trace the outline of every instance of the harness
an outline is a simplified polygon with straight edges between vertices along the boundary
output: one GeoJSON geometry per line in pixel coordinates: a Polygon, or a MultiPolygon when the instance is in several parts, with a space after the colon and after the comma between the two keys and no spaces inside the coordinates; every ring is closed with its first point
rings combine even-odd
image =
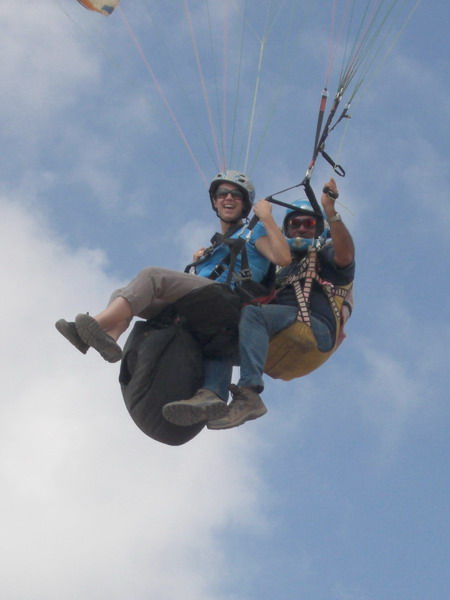
{"type": "Polygon", "coordinates": [[[200,265],[207,260],[219,245],[225,245],[229,247],[230,252],[218,262],[212,270],[208,278],[212,280],[217,280],[228,267],[226,283],[229,285],[232,279],[239,280],[251,279],[251,273],[249,266],[246,245],[248,236],[244,238],[240,236],[236,238],[231,237],[235,233],[244,227],[241,225],[236,225],[229,228],[225,234],[215,233],[210,241],[211,245],[205,251],[201,258],[189,264],[185,268],[185,272],[195,274],[196,272],[196,267],[200,265]],[[241,273],[237,275],[234,271],[237,258],[241,252],[241,273]]]}
{"type": "Polygon", "coordinates": [[[341,315],[341,308],[350,289],[352,284],[344,286],[336,286],[322,278],[318,272],[318,251],[316,247],[309,247],[307,256],[300,263],[299,270],[295,273],[290,274],[283,280],[283,284],[279,289],[288,285],[292,285],[295,292],[298,305],[298,311],[297,320],[305,323],[311,327],[310,308],[310,298],[313,282],[316,281],[320,286],[326,295],[335,317],[337,324],[339,324],[341,315]]]}
{"type": "Polygon", "coordinates": [[[234,289],[243,304],[250,303],[267,303],[275,297],[274,285],[275,281],[275,266],[271,264],[264,278],[260,283],[253,281],[248,257],[247,246],[252,231],[259,219],[254,216],[246,226],[240,225],[232,227],[224,234],[216,233],[211,239],[211,246],[205,250],[204,255],[198,260],[186,266],[185,272],[196,274],[196,266],[200,265],[221,245],[229,246],[229,253],[221,259],[213,268],[208,278],[215,281],[228,269],[225,285],[230,287],[232,282],[236,283],[234,289]],[[241,256],[240,272],[235,272],[236,262],[239,255],[241,256]],[[243,230],[237,238],[230,237],[241,229],[243,230]]]}
{"type": "Polygon", "coordinates": [[[213,239],[218,238],[216,246],[223,244],[229,247],[230,251],[214,268],[209,276],[209,279],[215,280],[228,268],[227,278],[225,283],[229,286],[232,280],[241,281],[250,280],[252,275],[249,267],[248,256],[246,245],[246,239],[241,237],[233,238],[227,237],[216,233],[213,239]],[[241,269],[239,275],[235,271],[236,260],[239,254],[241,254],[241,269]]]}
{"type": "MultiPolygon", "coordinates": [[[[300,263],[296,272],[289,275],[283,280],[278,290],[282,289],[288,285],[292,285],[296,295],[298,310],[296,322],[281,331],[270,340],[269,350],[265,366],[265,373],[276,379],[289,380],[306,375],[321,366],[333,353],[337,347],[342,324],[342,308],[346,298],[352,288],[352,283],[341,286],[334,285],[322,278],[318,271],[318,252],[316,247],[310,247],[307,255],[300,263]],[[336,340],[332,350],[325,352],[319,350],[311,325],[310,297],[314,280],[318,283],[326,295],[336,320],[336,340]]],[[[346,303],[350,311],[352,306],[346,303]]]]}

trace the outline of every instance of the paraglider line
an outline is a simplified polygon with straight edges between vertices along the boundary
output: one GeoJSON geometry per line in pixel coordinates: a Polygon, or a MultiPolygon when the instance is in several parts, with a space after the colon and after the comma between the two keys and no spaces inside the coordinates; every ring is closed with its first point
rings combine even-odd
{"type": "Polygon", "coordinates": [[[216,131],[214,126],[209,99],[204,76],[197,44],[188,2],[188,0],[184,0],[185,13],[187,18],[195,57],[200,81],[209,122],[215,150],[216,152],[217,163],[219,167],[222,165],[216,131]]]}
{"type": "Polygon", "coordinates": [[[119,5],[118,11],[147,69],[152,78],[156,88],[172,120],[199,173],[206,186],[209,183],[195,155],[173,110],[157,78],[155,73],[150,64],[141,46],[137,37],[133,31],[128,20],[119,5]]]}

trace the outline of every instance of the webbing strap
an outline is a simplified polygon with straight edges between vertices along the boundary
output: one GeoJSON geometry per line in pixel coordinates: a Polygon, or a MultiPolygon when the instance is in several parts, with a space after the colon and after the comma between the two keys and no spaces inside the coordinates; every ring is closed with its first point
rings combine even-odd
{"type": "Polygon", "coordinates": [[[311,324],[309,306],[309,302],[313,281],[315,280],[317,273],[316,262],[317,264],[317,250],[313,248],[314,252],[309,251],[305,261],[302,261],[299,275],[301,276],[297,283],[299,285],[294,285],[294,289],[296,292],[299,309],[297,320],[305,322],[309,325],[311,324]],[[302,290],[300,279],[304,281],[302,290]],[[300,296],[299,292],[301,289],[302,291],[300,296]]]}
{"type": "Polygon", "coordinates": [[[246,246],[246,240],[240,237],[236,238],[227,238],[222,235],[221,243],[230,247],[230,251],[213,269],[208,278],[212,280],[217,280],[228,268],[228,271],[225,283],[229,286],[233,278],[237,281],[243,281],[251,278],[251,272],[249,265],[248,256],[246,246]],[[239,254],[241,254],[241,270],[239,276],[235,271],[236,260],[239,254]]]}
{"type": "Polygon", "coordinates": [[[331,157],[328,153],[324,152],[326,151],[322,149],[320,152],[324,159],[331,165],[333,169],[336,174],[342,177],[345,177],[345,171],[341,165],[336,163],[331,157]]]}
{"type": "MultiPolygon", "coordinates": [[[[185,267],[184,272],[189,273],[195,274],[195,267],[202,264],[215,250],[218,246],[228,241],[234,233],[243,227],[242,223],[240,224],[236,224],[231,226],[225,234],[217,233],[216,232],[210,241],[211,245],[207,248],[205,250],[202,256],[198,259],[190,263],[185,267]]],[[[224,270],[223,268],[215,278],[217,278],[224,270]]]]}
{"type": "Polygon", "coordinates": [[[335,316],[338,321],[340,318],[340,311],[337,305],[335,300],[336,290],[335,286],[331,284],[323,282],[322,285],[323,289],[325,292],[327,296],[335,316]]]}
{"type": "Polygon", "coordinates": [[[246,241],[242,238],[236,238],[231,245],[229,260],[229,264],[226,282],[227,285],[230,285],[232,279],[235,275],[234,271],[237,258],[238,254],[241,253],[241,267],[246,269],[248,272],[248,262],[246,248],[246,241]],[[244,261],[247,264],[244,267],[244,261]]]}
{"type": "Polygon", "coordinates": [[[298,272],[287,277],[284,285],[292,284],[295,292],[298,305],[297,321],[304,322],[311,326],[310,310],[309,306],[310,302],[310,298],[313,282],[315,281],[321,286],[329,301],[330,305],[337,320],[340,320],[340,312],[335,299],[335,295],[345,299],[348,290],[342,287],[336,286],[321,278],[317,271],[317,264],[318,256],[316,247],[310,247],[307,256],[301,261],[298,272]]]}
{"type": "Polygon", "coordinates": [[[299,310],[297,314],[297,321],[305,322],[310,326],[310,315],[307,301],[303,293],[299,279],[293,283],[293,285],[296,296],[299,310]]]}

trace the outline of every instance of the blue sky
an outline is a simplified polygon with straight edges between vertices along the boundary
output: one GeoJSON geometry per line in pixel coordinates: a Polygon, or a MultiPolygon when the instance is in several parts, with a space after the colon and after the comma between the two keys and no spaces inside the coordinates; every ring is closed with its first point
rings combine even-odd
{"type": "MultiPolygon", "coordinates": [[[[181,448],[168,448],[142,435],[126,413],[117,380],[119,368],[89,354],[84,358],[63,341],[52,325],[59,318],[102,309],[112,291],[149,264],[182,269],[195,249],[206,244],[217,225],[204,185],[216,172],[212,139],[183,2],[122,0],[122,10],[106,18],[83,9],[75,0],[43,0],[23,4],[4,0],[0,9],[0,64],[2,84],[0,187],[1,229],[3,399],[0,410],[1,551],[0,593],[13,600],[160,598],[164,600],[381,600],[447,598],[449,586],[449,373],[448,230],[450,226],[448,40],[450,17],[446,1],[421,2],[391,53],[356,96],[350,118],[331,135],[326,149],[346,167],[347,177],[339,180],[341,212],[353,234],[357,249],[356,305],[344,345],[326,365],[308,377],[288,383],[268,380],[263,397],[270,411],[264,418],[228,432],[205,431],[181,448]],[[201,168],[199,173],[155,87],[161,85],[201,168]],[[140,40],[159,84],[152,79],[133,43],[124,18],[140,40]]],[[[248,164],[260,198],[301,181],[310,158],[318,104],[325,77],[332,3],[288,2],[273,5],[269,17],[274,24],[266,45],[248,164]]],[[[210,25],[202,2],[189,2],[217,133],[218,113],[225,114],[228,155],[235,127],[232,167],[243,169],[249,118],[266,4],[250,0],[236,120],[234,106],[243,2],[210,2],[210,25]],[[228,21],[227,78],[223,66],[223,31],[228,21]],[[226,108],[214,95],[225,83],[230,91],[226,108]]],[[[317,192],[331,174],[328,165],[318,162],[312,181],[317,192]]]]}

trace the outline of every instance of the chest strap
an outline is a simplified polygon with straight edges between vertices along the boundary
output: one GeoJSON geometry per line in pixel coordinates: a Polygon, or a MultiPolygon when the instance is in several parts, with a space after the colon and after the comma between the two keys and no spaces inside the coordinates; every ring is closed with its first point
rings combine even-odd
{"type": "Polygon", "coordinates": [[[216,233],[211,239],[211,246],[206,249],[202,257],[186,266],[184,272],[194,274],[196,274],[196,267],[205,262],[214,252],[219,246],[224,245],[230,248],[228,252],[212,270],[208,278],[212,280],[216,280],[228,269],[225,284],[230,285],[232,281],[243,281],[250,280],[252,276],[249,263],[246,244],[256,223],[256,222],[248,224],[241,234],[235,238],[230,237],[235,233],[244,227],[240,223],[229,228],[226,234],[216,233]],[[235,272],[236,261],[239,254],[241,255],[241,265],[240,273],[235,272]],[[248,232],[246,237],[241,237],[246,229],[248,232]]]}

